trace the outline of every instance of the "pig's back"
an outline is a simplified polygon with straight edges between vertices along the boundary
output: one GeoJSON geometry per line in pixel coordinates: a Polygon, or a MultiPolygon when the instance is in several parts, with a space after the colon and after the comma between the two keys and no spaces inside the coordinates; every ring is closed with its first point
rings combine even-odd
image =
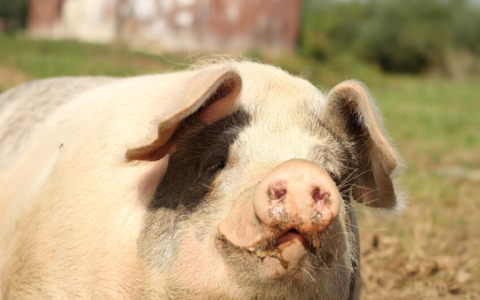
{"type": "MultiPolygon", "coordinates": [[[[77,78],[57,78],[37,81],[18,87],[0,95],[0,300],[3,293],[16,300],[17,294],[9,294],[3,287],[15,287],[17,292],[41,282],[57,283],[61,281],[66,290],[84,291],[81,287],[105,284],[113,285],[112,280],[104,282],[95,276],[95,280],[86,282],[78,278],[92,278],[91,272],[101,277],[108,273],[113,276],[121,287],[132,276],[136,257],[135,242],[143,219],[144,207],[142,200],[154,192],[154,186],[150,186],[147,192],[138,189],[141,181],[149,182],[152,173],[149,169],[163,166],[163,161],[156,164],[143,164],[133,167],[125,163],[124,154],[128,148],[156,134],[156,129],[151,124],[161,117],[164,109],[170,105],[169,101],[195,73],[179,72],[165,75],[150,75],[120,79],[103,77],[77,78]],[[124,262],[120,266],[110,260],[119,258],[124,262]],[[58,261],[68,262],[59,269],[56,265],[58,261]],[[30,270],[38,270],[34,277],[30,270]]],[[[55,293],[46,288],[46,293],[55,293]]]]}
{"type": "Polygon", "coordinates": [[[116,80],[115,78],[105,77],[64,77],[39,80],[23,84],[0,95],[0,173],[5,172],[7,168],[11,165],[24,147],[32,133],[43,124],[45,119],[54,111],[58,108],[86,91],[96,88],[116,80]]]}
{"type": "MultiPolygon", "coordinates": [[[[24,174],[30,174],[33,179],[36,172],[31,164],[27,164],[24,173],[16,172],[15,168],[22,160],[23,155],[28,149],[33,147],[32,142],[36,140],[36,136],[44,131],[46,122],[53,113],[66,104],[72,102],[78,96],[86,92],[115,81],[117,79],[106,77],[86,77],[80,78],[65,77],[39,80],[23,84],[0,94],[0,265],[4,265],[2,260],[5,256],[5,252],[11,239],[10,234],[14,228],[22,207],[28,197],[18,197],[26,200],[13,202],[13,194],[27,195],[29,190],[36,184],[24,174]]],[[[36,158],[41,165],[44,161],[41,156],[36,158]]]]}

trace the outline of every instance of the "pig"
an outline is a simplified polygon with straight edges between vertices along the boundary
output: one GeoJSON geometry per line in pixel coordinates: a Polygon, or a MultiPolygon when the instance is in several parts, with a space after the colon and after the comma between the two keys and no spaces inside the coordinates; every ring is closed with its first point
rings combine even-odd
{"type": "Polygon", "coordinates": [[[227,60],[201,65],[182,71],[125,78],[95,77],[70,77],[39,80],[9,90],[0,96],[0,299],[359,299],[361,290],[358,229],[353,205],[355,201],[373,209],[395,213],[402,212],[405,198],[399,183],[402,166],[401,160],[383,127],[379,112],[367,89],[362,83],[352,80],[339,83],[325,96],[309,82],[272,66],[245,60],[227,60]]]}

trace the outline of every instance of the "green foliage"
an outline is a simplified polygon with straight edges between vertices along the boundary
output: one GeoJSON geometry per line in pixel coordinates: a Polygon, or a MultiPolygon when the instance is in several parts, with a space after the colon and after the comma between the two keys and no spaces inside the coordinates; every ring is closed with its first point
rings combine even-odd
{"type": "Polygon", "coordinates": [[[384,71],[417,73],[434,68],[445,70],[448,66],[448,54],[467,51],[472,54],[480,55],[480,6],[467,1],[457,0],[379,0],[357,1],[306,0],[304,6],[304,18],[300,48],[303,55],[313,57],[319,60],[334,59],[339,52],[350,52],[359,58],[378,64],[384,71]]]}
{"type": "Polygon", "coordinates": [[[443,53],[450,42],[448,26],[450,16],[448,6],[436,0],[425,0],[421,1],[411,0],[392,0],[373,7],[366,21],[359,31],[359,41],[362,42],[360,55],[368,60],[378,62],[383,70],[392,71],[419,72],[431,66],[442,64],[443,53]]]}
{"type": "Polygon", "coordinates": [[[480,3],[475,6],[470,6],[462,5],[463,1],[455,2],[455,4],[452,13],[451,32],[452,44],[458,47],[462,47],[476,54],[480,54],[480,3]]]}
{"type": "Polygon", "coordinates": [[[305,0],[304,9],[304,14],[300,46],[300,50],[303,55],[315,58],[319,60],[326,60],[346,48],[351,48],[355,46],[352,42],[358,34],[358,26],[366,17],[366,13],[364,5],[356,1],[348,3],[339,3],[333,0],[322,0],[318,1],[312,0],[305,0]]]}
{"type": "Polygon", "coordinates": [[[4,28],[8,31],[13,31],[19,29],[25,28],[26,25],[28,0],[0,0],[0,17],[5,23],[6,28],[4,28]]]}

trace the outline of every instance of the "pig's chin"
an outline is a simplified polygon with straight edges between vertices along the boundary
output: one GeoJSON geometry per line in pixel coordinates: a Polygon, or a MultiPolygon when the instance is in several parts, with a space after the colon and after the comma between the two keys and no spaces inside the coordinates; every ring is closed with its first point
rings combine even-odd
{"type": "Polygon", "coordinates": [[[256,247],[251,247],[246,249],[253,255],[256,256],[260,259],[262,272],[266,278],[272,278],[272,279],[286,276],[299,270],[300,263],[308,252],[307,248],[308,245],[305,239],[298,233],[291,231],[282,236],[274,243],[277,247],[267,247],[263,249],[256,247]]]}
{"type": "Polygon", "coordinates": [[[271,239],[258,243],[254,246],[248,247],[239,247],[230,242],[223,236],[219,238],[219,250],[225,257],[228,262],[235,261],[234,265],[243,264],[247,264],[246,268],[254,268],[257,274],[266,279],[277,279],[295,277],[302,272],[302,263],[308,255],[312,256],[310,243],[300,234],[296,230],[291,230],[274,239],[271,239]]]}

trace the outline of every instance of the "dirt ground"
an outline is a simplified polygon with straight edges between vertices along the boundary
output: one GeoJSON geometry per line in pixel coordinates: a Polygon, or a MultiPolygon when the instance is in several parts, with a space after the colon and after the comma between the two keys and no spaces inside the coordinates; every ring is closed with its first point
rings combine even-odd
{"type": "Polygon", "coordinates": [[[473,265],[478,263],[478,259],[472,258],[467,255],[451,256],[446,255],[430,257],[416,253],[405,254],[400,239],[387,236],[378,233],[362,232],[362,260],[362,275],[364,282],[362,299],[377,300],[381,299],[416,300],[444,299],[467,300],[480,299],[478,287],[472,286],[479,282],[469,270],[473,265]]]}
{"type": "Polygon", "coordinates": [[[439,203],[439,208],[427,207],[425,203],[415,203],[415,199],[410,199],[410,204],[404,216],[385,221],[360,212],[361,257],[362,277],[364,282],[362,299],[367,300],[393,299],[404,300],[429,300],[433,299],[470,300],[480,300],[480,231],[478,217],[478,194],[480,181],[459,180],[447,178],[442,183],[459,189],[454,197],[458,200],[454,208],[439,203]],[[451,223],[444,226],[436,219],[443,218],[446,211],[447,218],[451,216],[451,223]]]}

